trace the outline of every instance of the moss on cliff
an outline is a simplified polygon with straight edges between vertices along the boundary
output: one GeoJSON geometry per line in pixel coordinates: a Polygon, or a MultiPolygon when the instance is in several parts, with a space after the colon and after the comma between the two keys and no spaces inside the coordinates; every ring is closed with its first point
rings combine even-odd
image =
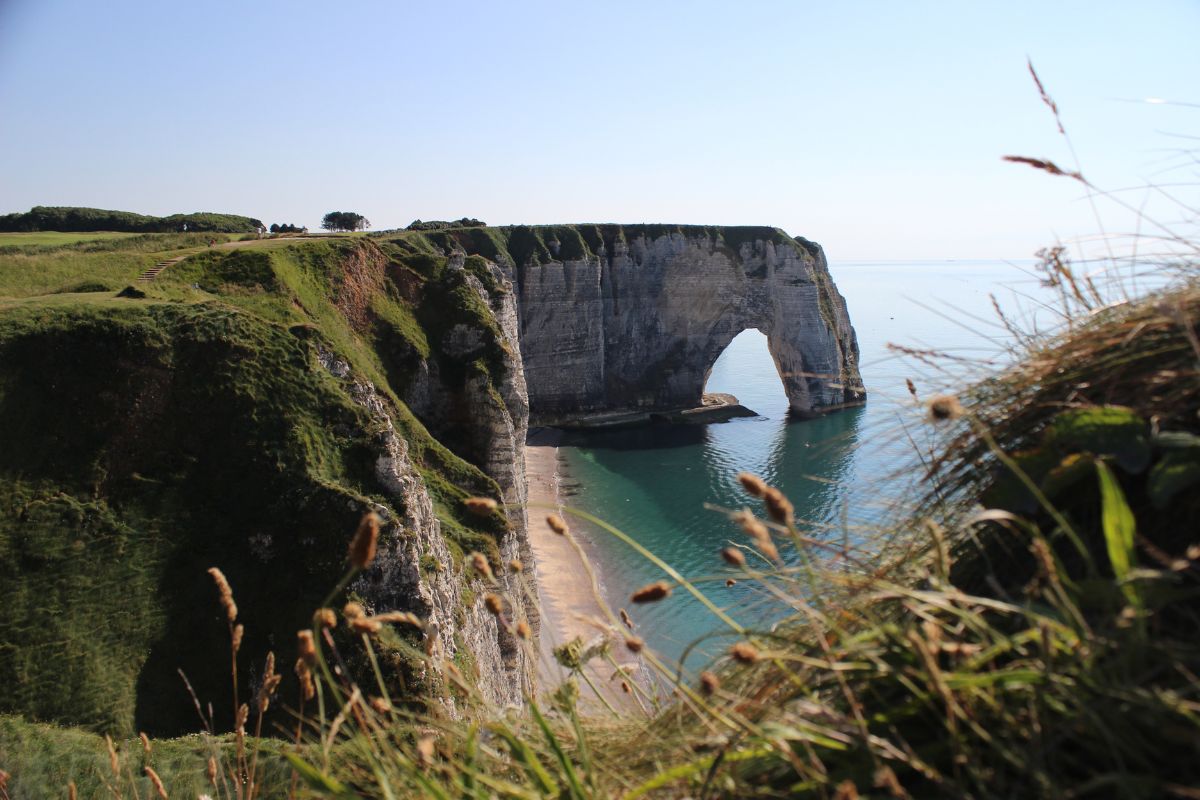
{"type": "MultiPolygon", "coordinates": [[[[245,654],[287,647],[344,566],[345,537],[369,501],[390,503],[374,476],[376,423],[317,362],[318,348],[336,353],[378,388],[430,491],[452,550],[494,549],[500,521],[465,516],[460,500],[470,494],[499,494],[493,482],[434,438],[398,398],[390,383],[388,338],[402,341],[420,357],[435,355],[438,340],[419,319],[421,303],[459,302],[462,313],[481,319],[478,294],[420,290],[415,298],[386,274],[397,266],[371,241],[360,239],[262,243],[236,250],[204,249],[168,269],[137,301],[104,294],[60,294],[7,302],[0,330],[0,556],[15,567],[0,577],[0,639],[0,710],[127,733],[140,728],[164,734],[195,727],[195,713],[175,669],[186,667],[200,697],[213,700],[221,725],[227,690],[219,656],[228,646],[204,567],[221,566],[237,592],[247,633],[245,654]]],[[[88,280],[112,262],[77,253],[64,281],[88,280]]],[[[0,269],[20,288],[23,265],[5,262],[0,269]]],[[[121,253],[130,273],[144,266],[138,253],[121,253]]]]}

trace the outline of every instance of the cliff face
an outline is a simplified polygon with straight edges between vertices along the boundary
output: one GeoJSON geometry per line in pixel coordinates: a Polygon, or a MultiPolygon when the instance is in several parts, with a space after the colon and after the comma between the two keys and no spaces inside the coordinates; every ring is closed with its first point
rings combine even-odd
{"type": "Polygon", "coordinates": [[[650,237],[627,229],[625,239],[616,239],[591,256],[527,266],[519,270],[523,352],[533,411],[542,419],[566,418],[581,412],[698,406],[714,361],[736,335],[752,327],[765,333],[793,411],[808,414],[860,403],[863,396],[857,365],[857,342],[842,298],[834,289],[821,248],[806,249],[793,241],[764,235],[729,246],[719,235],[681,231],[650,237]]]}
{"type": "Polygon", "coordinates": [[[819,413],[863,402],[865,396],[858,370],[858,346],[843,299],[834,287],[821,246],[771,228],[720,228],[689,226],[624,226],[606,225],[499,229],[490,239],[464,232],[445,232],[439,236],[445,245],[483,253],[503,264],[517,286],[521,350],[534,420],[547,424],[594,412],[699,406],[705,382],[718,355],[738,333],[753,327],[765,333],[792,409],[799,414],[819,413]]]}
{"type": "MultiPolygon", "coordinates": [[[[506,611],[537,626],[537,611],[505,565],[514,558],[529,564],[523,449],[530,418],[546,423],[595,412],[697,405],[714,359],[735,335],[752,326],[766,333],[793,409],[811,414],[862,401],[854,334],[819,247],[772,229],[605,225],[463,229],[405,233],[373,240],[310,240],[204,251],[176,264],[133,296],[54,294],[30,298],[0,317],[0,557],[17,567],[0,575],[0,639],[15,646],[0,648],[0,710],[120,732],[172,733],[194,727],[194,712],[175,670],[183,666],[203,699],[227,710],[228,682],[212,658],[229,647],[204,568],[219,565],[234,586],[246,631],[243,658],[285,648],[345,568],[345,542],[364,511],[374,509],[386,520],[376,563],[351,588],[373,611],[410,610],[428,620],[423,649],[457,665],[493,704],[521,703],[534,672],[517,643],[483,606],[484,585],[463,563],[470,550],[485,553],[516,607],[506,611]],[[464,513],[462,500],[471,494],[503,499],[507,511],[481,519],[464,513]]],[[[432,670],[381,647],[399,694],[417,690],[457,708],[432,670]]],[[[82,253],[75,284],[98,268],[82,253]]]]}
{"type": "MultiPolygon", "coordinates": [[[[0,555],[12,567],[0,576],[0,676],[0,711],[130,734],[140,729],[161,735],[195,729],[196,714],[175,670],[185,668],[198,696],[218,709],[217,727],[228,728],[228,632],[219,618],[207,566],[220,566],[234,588],[245,632],[240,665],[252,675],[269,649],[287,660],[299,630],[346,568],[346,544],[361,514],[372,508],[384,518],[378,557],[350,589],[374,612],[410,609],[429,622],[423,642],[410,630],[396,633],[460,669],[493,704],[519,703],[529,688],[531,669],[481,599],[487,588],[464,563],[465,552],[482,551],[502,582],[506,560],[527,557],[524,511],[478,519],[463,512],[462,498],[481,494],[521,504],[526,496],[521,455],[528,415],[511,287],[481,260],[392,257],[370,241],[313,241],[273,247],[207,251],[174,266],[135,300],[104,295],[35,297],[0,318],[0,555]]],[[[377,646],[395,697],[434,697],[461,714],[439,673],[381,641],[377,646]]],[[[286,685],[279,708],[295,704],[286,685]]]]}

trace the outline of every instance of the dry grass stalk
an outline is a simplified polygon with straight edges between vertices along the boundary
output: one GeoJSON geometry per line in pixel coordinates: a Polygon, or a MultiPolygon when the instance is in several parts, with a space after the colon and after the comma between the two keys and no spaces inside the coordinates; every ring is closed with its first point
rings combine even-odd
{"type": "Polygon", "coordinates": [[[498,504],[496,500],[485,497],[469,497],[463,500],[463,505],[469,512],[478,516],[488,516],[496,512],[498,508],[498,504]]]}
{"type": "Polygon", "coordinates": [[[169,797],[161,779],[153,768],[148,765],[144,767],[144,773],[150,781],[158,797],[162,800],[169,800],[169,797]]]}
{"type": "Polygon", "coordinates": [[[231,587],[226,578],[221,570],[215,567],[208,568],[208,573],[213,579],[218,591],[220,602],[226,614],[228,622],[232,623],[236,620],[238,612],[231,587]]]}
{"type": "Polygon", "coordinates": [[[362,519],[350,544],[348,556],[350,565],[358,569],[365,569],[375,557],[381,521],[378,515],[373,512],[368,512],[362,519]]]}
{"type": "Polygon", "coordinates": [[[737,474],[737,478],[747,493],[756,498],[761,498],[766,494],[768,487],[766,483],[759,477],[751,473],[745,472],[737,474]]]}
{"type": "Polygon", "coordinates": [[[115,779],[120,779],[120,767],[118,755],[113,741],[109,735],[105,733],[105,739],[109,761],[110,769],[115,779]]]}
{"type": "Polygon", "coordinates": [[[425,626],[421,619],[411,612],[393,611],[372,616],[371,619],[380,623],[389,624],[400,624],[422,630],[425,626]]]}
{"type": "Polygon", "coordinates": [[[666,581],[657,581],[637,589],[631,596],[631,601],[635,603],[645,603],[658,601],[668,597],[671,593],[671,587],[666,581]]]}
{"type": "Polygon", "coordinates": [[[282,676],[275,672],[275,657],[273,652],[269,652],[267,656],[263,679],[258,692],[257,701],[258,712],[262,714],[267,711],[271,697],[282,680],[282,676]]]}

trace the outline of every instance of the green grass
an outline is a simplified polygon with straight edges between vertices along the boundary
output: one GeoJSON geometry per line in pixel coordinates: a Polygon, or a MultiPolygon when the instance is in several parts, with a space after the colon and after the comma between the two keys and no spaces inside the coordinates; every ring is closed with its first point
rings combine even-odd
{"type": "Polygon", "coordinates": [[[96,241],[106,241],[130,237],[138,234],[123,232],[62,232],[44,231],[42,232],[10,233],[0,233],[0,251],[10,247],[47,246],[56,246],[96,241]]]}
{"type": "MultiPolygon", "coordinates": [[[[160,734],[186,730],[195,718],[175,668],[196,665],[195,688],[222,709],[223,683],[212,678],[211,589],[197,564],[220,564],[258,610],[246,615],[247,647],[261,652],[266,641],[289,641],[339,567],[344,546],[328,535],[352,525],[367,501],[390,503],[374,476],[374,424],[348,396],[346,387],[315,365],[318,346],[334,351],[381,391],[436,504],[452,552],[494,551],[502,522],[466,515],[460,500],[471,494],[499,494],[495,483],[433,436],[391,387],[390,349],[409,348],[422,358],[439,356],[416,310],[387,274],[401,268],[363,237],[238,243],[236,249],[196,247],[194,237],[168,235],[125,238],[113,249],[52,248],[40,254],[0,254],[0,424],[9,431],[0,460],[0,554],[20,568],[0,578],[0,592],[10,599],[0,611],[0,630],[19,647],[0,648],[0,710],[127,734],[140,727],[160,734]],[[141,287],[146,299],[118,298],[113,291],[61,291],[107,278],[113,287],[125,286],[148,262],[180,252],[192,255],[141,287]]],[[[495,334],[488,312],[471,293],[460,318],[495,334]]],[[[417,279],[440,285],[442,267],[417,279]]]]}

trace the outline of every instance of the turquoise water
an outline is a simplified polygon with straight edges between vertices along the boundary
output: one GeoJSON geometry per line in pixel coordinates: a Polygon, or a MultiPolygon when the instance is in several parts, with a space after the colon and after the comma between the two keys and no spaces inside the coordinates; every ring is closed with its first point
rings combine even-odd
{"type": "MultiPolygon", "coordinates": [[[[1008,312],[1037,305],[1016,295],[1038,296],[1041,291],[1024,263],[973,261],[930,263],[849,263],[832,266],[833,276],[845,298],[860,341],[862,374],[870,396],[867,406],[804,421],[788,418],[786,399],[763,335],[750,329],[737,337],[715,364],[706,390],[729,392],[761,416],[706,426],[661,426],[569,437],[559,449],[568,469],[566,504],[577,506],[626,531],[690,579],[698,579],[707,594],[742,624],[764,624],[779,613],[750,583],[724,586],[729,575],[716,551],[740,535],[723,516],[704,507],[706,503],[734,509],[749,503],[734,475],[747,470],[784,489],[815,536],[840,539],[872,536],[871,525],[894,514],[893,507],[915,497],[914,442],[927,447],[932,434],[905,388],[905,378],[914,379],[922,395],[960,388],[969,377],[1005,361],[1006,331],[996,321],[989,294],[996,293],[1008,312]],[[937,349],[973,363],[943,360],[947,373],[888,351],[889,341],[920,349],[937,349]]],[[[723,627],[698,601],[679,590],[663,602],[636,609],[624,601],[635,587],[665,577],[661,570],[609,535],[584,527],[600,565],[605,587],[613,601],[628,608],[639,624],[639,632],[663,654],[677,660],[690,643],[723,627]]],[[[715,639],[685,662],[690,670],[720,646],[715,639]]]]}

